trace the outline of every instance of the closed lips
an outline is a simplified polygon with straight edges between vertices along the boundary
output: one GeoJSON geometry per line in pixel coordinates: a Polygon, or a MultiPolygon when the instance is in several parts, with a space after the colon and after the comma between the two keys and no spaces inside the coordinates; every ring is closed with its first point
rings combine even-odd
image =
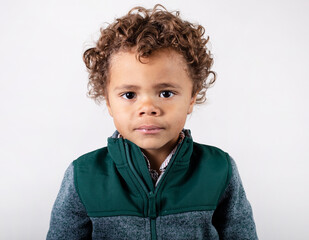
{"type": "Polygon", "coordinates": [[[157,126],[141,126],[137,128],[136,127],[135,131],[140,132],[147,134],[155,134],[161,132],[164,128],[157,126]]]}
{"type": "Polygon", "coordinates": [[[136,130],[151,130],[164,129],[162,127],[156,126],[141,126],[135,129],[136,130]]]}

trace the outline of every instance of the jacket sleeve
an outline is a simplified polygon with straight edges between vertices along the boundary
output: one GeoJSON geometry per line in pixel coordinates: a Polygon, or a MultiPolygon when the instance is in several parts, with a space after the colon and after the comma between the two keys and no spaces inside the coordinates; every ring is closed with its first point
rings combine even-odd
{"type": "Polygon", "coordinates": [[[251,206],[247,199],[237,167],[233,159],[228,156],[230,158],[232,170],[232,175],[229,183],[219,202],[219,204],[213,215],[213,224],[216,228],[220,236],[220,240],[224,239],[233,240],[254,240],[258,239],[251,206]]]}
{"type": "Polygon", "coordinates": [[[52,209],[49,230],[47,234],[47,240],[66,240],[70,239],[74,240],[83,239],[91,239],[92,226],[90,218],[87,215],[85,208],[80,200],[75,188],[74,181],[74,177],[73,164],[72,162],[65,172],[64,178],[62,182],[61,187],[55,202],[52,209]]]}

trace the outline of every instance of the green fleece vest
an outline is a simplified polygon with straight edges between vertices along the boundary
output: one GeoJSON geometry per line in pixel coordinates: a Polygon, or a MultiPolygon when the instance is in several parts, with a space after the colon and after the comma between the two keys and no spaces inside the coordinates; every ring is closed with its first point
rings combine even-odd
{"type": "Polygon", "coordinates": [[[215,210],[218,204],[220,197],[226,188],[231,176],[231,165],[227,153],[215,147],[194,143],[191,137],[185,137],[181,144],[172,158],[164,174],[155,188],[154,186],[146,162],[140,148],[130,141],[119,138],[108,138],[108,146],[86,154],[74,161],[74,181],[77,192],[86,210],[89,217],[134,216],[149,218],[151,221],[151,229],[155,230],[156,217],[195,211],[200,211],[215,210]]]}

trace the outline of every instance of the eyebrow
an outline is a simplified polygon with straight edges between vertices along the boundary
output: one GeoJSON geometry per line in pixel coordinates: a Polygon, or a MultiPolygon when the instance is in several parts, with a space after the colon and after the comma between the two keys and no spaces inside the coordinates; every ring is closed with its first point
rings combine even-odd
{"type": "MultiPolygon", "coordinates": [[[[164,83],[160,83],[153,86],[155,87],[153,88],[157,89],[170,88],[177,89],[181,88],[178,84],[164,83]]],[[[114,91],[132,90],[136,90],[140,89],[140,87],[136,85],[133,85],[125,84],[115,88],[114,91]]]]}
{"type": "Polygon", "coordinates": [[[181,88],[178,84],[174,84],[173,82],[173,84],[169,83],[161,83],[156,85],[155,84],[155,88],[159,89],[166,88],[175,88],[173,89],[181,88]]]}
{"type": "Polygon", "coordinates": [[[124,84],[126,85],[122,85],[120,86],[115,88],[114,91],[127,90],[140,89],[140,87],[135,85],[128,85],[124,84]]]}

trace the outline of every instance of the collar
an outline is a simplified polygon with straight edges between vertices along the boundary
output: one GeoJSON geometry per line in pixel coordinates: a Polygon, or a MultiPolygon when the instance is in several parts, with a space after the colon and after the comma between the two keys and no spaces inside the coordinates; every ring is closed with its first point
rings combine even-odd
{"type": "MultiPolygon", "coordinates": [[[[154,183],[157,185],[158,182],[160,178],[164,173],[172,157],[176,151],[178,147],[185,137],[185,131],[184,129],[180,132],[177,144],[165,159],[160,166],[159,170],[161,171],[159,172],[151,168],[150,162],[146,155],[142,152],[143,155],[147,163],[148,170],[154,183]]],[[[117,131],[113,134],[113,136],[111,137],[117,138],[121,138],[123,139],[122,135],[117,131]]]]}
{"type": "MultiPolygon", "coordinates": [[[[132,173],[139,179],[145,183],[149,190],[154,190],[154,184],[148,169],[147,162],[144,157],[141,150],[137,145],[130,141],[126,139],[122,138],[118,138],[119,132],[116,130],[112,136],[108,138],[108,152],[120,174],[126,179],[127,175],[132,173]]],[[[167,171],[172,171],[174,165],[179,165],[184,166],[189,164],[193,150],[193,140],[189,130],[184,129],[183,132],[185,137],[175,151],[166,167],[164,175],[165,175],[167,171]]]]}

